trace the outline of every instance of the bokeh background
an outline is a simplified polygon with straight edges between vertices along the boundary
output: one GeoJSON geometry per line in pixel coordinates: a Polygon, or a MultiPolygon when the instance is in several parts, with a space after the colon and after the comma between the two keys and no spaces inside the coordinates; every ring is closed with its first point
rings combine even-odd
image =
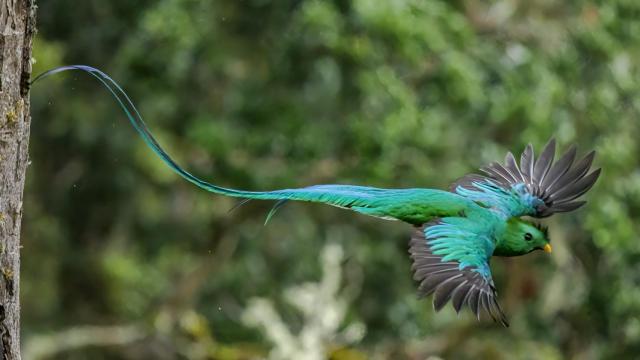
{"type": "Polygon", "coordinates": [[[22,261],[23,349],[27,359],[428,359],[631,359],[640,356],[640,186],[639,149],[640,2],[633,0],[504,0],[500,1],[372,0],[217,0],[59,0],[39,2],[35,73],[63,64],[89,64],[110,73],[131,95],[162,144],[190,171],[222,185],[257,191],[322,183],[346,183],[385,187],[445,187],[456,178],[531,142],[538,149],[554,136],[563,150],[575,142],[583,154],[595,147],[604,174],[588,196],[589,204],[576,212],[547,219],[555,253],[492,260],[495,280],[512,325],[508,330],[486,319],[479,322],[467,311],[457,316],[451,307],[434,314],[430,301],[417,299],[407,249],[410,226],[377,220],[321,205],[289,204],[263,227],[270,203],[251,202],[229,213],[236,201],[203,192],[174,175],[145,147],[109,94],[89,75],[69,72],[40,82],[32,91],[31,161],[25,194],[22,261]]]}

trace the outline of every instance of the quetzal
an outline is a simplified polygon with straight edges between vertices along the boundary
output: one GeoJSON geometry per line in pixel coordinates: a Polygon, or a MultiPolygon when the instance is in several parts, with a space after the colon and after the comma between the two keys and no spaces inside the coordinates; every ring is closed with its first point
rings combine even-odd
{"type": "Polygon", "coordinates": [[[575,145],[554,162],[556,142],[550,139],[537,159],[530,143],[525,149],[518,164],[511,151],[506,156],[504,164],[494,162],[480,169],[485,175],[468,174],[453,183],[447,191],[427,188],[387,189],[348,185],[316,185],[302,188],[267,191],[247,191],[221,187],[196,177],[179,166],[161,147],[152,135],[132,102],[119,85],[103,72],[88,66],[76,65],[53,69],[37,77],[33,82],[52,74],[67,70],[82,70],[94,76],[110,91],[122,108],[133,126],[152,150],[175,172],[188,181],[209,192],[248,200],[275,200],[276,204],[268,217],[285,202],[293,200],[322,203],[383,219],[403,221],[413,226],[409,252],[413,262],[414,279],[419,282],[419,293],[423,296],[433,294],[433,306],[437,312],[450,300],[457,313],[466,304],[478,318],[482,308],[496,321],[508,326],[507,320],[499,304],[489,265],[492,256],[520,256],[536,250],[552,251],[546,228],[522,217],[544,218],[555,213],[573,211],[586,203],[577,199],[591,188],[600,174],[600,169],[589,172],[595,155],[594,150],[577,162],[575,145]]]}

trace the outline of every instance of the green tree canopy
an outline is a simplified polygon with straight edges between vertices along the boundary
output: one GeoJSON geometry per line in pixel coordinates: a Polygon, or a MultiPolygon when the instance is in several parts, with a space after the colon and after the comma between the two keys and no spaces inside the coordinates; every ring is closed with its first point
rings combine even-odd
{"type": "Polygon", "coordinates": [[[199,191],[170,172],[137,137],[110,96],[93,79],[80,73],[52,78],[33,88],[32,165],[28,171],[23,240],[23,313],[25,341],[79,326],[133,326],[141,335],[114,347],[95,346],[61,353],[59,358],[193,358],[240,359],[266,355],[272,346],[265,334],[241,320],[251,298],[268,298],[293,330],[302,328],[305,320],[286,300],[286,289],[323,277],[318,256],[327,243],[339,243],[345,251],[341,283],[349,299],[343,325],[362,324],[367,331],[358,343],[333,343],[327,355],[337,359],[409,359],[437,355],[446,358],[630,358],[640,352],[640,241],[639,98],[640,2],[625,0],[500,2],[415,0],[293,1],[93,0],[81,1],[43,1],[39,8],[40,30],[34,52],[36,73],[61,64],[82,63],[101,68],[122,83],[163,145],[191,171],[222,185],[254,190],[304,186],[319,183],[349,183],[385,187],[445,187],[456,178],[531,142],[538,150],[552,136],[564,147],[576,142],[582,152],[595,148],[603,176],[588,195],[589,204],[575,213],[549,218],[554,254],[534,253],[525,257],[495,260],[491,266],[513,326],[508,331],[487,321],[477,322],[468,312],[458,317],[450,307],[434,314],[429,301],[417,299],[407,252],[410,229],[403,224],[377,221],[332,208],[301,204],[288,205],[266,226],[262,226],[270,203],[250,203],[229,214],[234,201],[199,191]]]}

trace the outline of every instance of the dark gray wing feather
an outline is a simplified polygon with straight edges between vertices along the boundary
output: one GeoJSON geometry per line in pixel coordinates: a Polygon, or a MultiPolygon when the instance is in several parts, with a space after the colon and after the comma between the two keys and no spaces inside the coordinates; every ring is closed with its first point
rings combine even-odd
{"type": "Polygon", "coordinates": [[[575,158],[577,152],[577,148],[575,146],[571,146],[569,150],[554,164],[550,168],[548,175],[541,184],[541,188],[549,188],[563,176],[570,168],[575,158]]]}
{"type": "Polygon", "coordinates": [[[526,181],[519,168],[514,156],[511,152],[508,152],[505,158],[505,163],[504,167],[512,176],[515,180],[517,182],[526,182],[526,181]]]}
{"type": "Polygon", "coordinates": [[[479,304],[480,306],[479,299],[480,292],[479,289],[475,286],[477,285],[471,285],[469,292],[469,295],[467,299],[467,303],[471,310],[476,316],[478,320],[480,319],[479,304]]]}
{"type": "Polygon", "coordinates": [[[552,201],[563,202],[570,201],[582,195],[588,191],[595,183],[600,174],[601,169],[597,169],[585,177],[578,178],[579,180],[570,183],[562,187],[555,192],[551,193],[550,198],[552,201]]]}
{"type": "Polygon", "coordinates": [[[563,203],[559,203],[554,205],[555,212],[569,212],[577,209],[586,204],[586,201],[572,201],[574,202],[563,203]]]}
{"type": "Polygon", "coordinates": [[[459,312],[465,300],[470,289],[466,284],[470,281],[465,279],[464,281],[460,282],[458,286],[451,292],[451,301],[454,308],[457,312],[459,312]]]}
{"type": "Polygon", "coordinates": [[[551,186],[549,187],[548,191],[551,195],[557,192],[561,189],[565,189],[569,185],[573,183],[578,179],[582,178],[589,170],[595,156],[595,152],[593,151],[588,154],[581,160],[572,167],[570,171],[568,171],[551,186]]]}
{"type": "Polygon", "coordinates": [[[521,171],[525,181],[530,183],[532,182],[532,178],[534,167],[535,160],[534,155],[532,144],[528,144],[522,154],[520,163],[521,167],[521,171]]]}
{"type": "MultiPolygon", "coordinates": [[[[482,169],[493,178],[502,184],[506,185],[507,184],[512,183],[516,181],[514,177],[500,164],[496,162],[492,162],[487,168],[482,169]]],[[[468,176],[475,175],[476,174],[471,174],[468,176]]]]}
{"type": "Polygon", "coordinates": [[[555,154],[555,150],[556,144],[555,139],[551,139],[545,146],[543,150],[540,155],[539,159],[534,163],[534,169],[532,179],[533,183],[541,184],[548,172],[553,162],[555,154]]]}

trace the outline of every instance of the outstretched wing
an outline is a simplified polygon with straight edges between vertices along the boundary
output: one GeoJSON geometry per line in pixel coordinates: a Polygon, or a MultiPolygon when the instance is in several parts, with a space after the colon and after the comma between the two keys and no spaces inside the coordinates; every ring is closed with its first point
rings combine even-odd
{"type": "Polygon", "coordinates": [[[587,201],[574,201],[588,191],[594,184],[599,176],[601,169],[589,172],[596,152],[592,151],[579,161],[575,162],[576,154],[576,146],[572,147],[554,163],[556,142],[552,138],[543,149],[538,159],[535,158],[533,148],[531,144],[527,146],[521,156],[519,166],[511,151],[506,155],[504,164],[494,162],[480,169],[486,175],[468,174],[451,185],[451,191],[485,204],[502,212],[507,216],[519,216],[528,215],[536,217],[546,217],[555,213],[572,211],[584,205],[587,201]]]}
{"type": "Polygon", "coordinates": [[[494,248],[494,242],[487,236],[466,229],[478,229],[477,224],[472,224],[470,220],[465,218],[443,218],[425,224],[420,227],[416,227],[410,242],[410,253],[413,263],[414,279],[420,282],[419,289],[420,296],[434,295],[433,300],[434,310],[439,311],[450,299],[457,313],[466,304],[479,319],[482,308],[497,322],[501,322],[505,327],[509,326],[506,317],[497,301],[497,293],[491,275],[489,264],[489,260],[494,248]]]}

